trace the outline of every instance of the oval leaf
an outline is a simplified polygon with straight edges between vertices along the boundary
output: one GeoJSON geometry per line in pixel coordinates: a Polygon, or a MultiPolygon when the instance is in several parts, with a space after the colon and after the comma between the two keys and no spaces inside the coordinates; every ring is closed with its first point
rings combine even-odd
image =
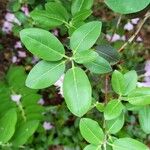
{"type": "Polygon", "coordinates": [[[27,29],[23,29],[20,33],[21,40],[27,49],[32,53],[40,58],[45,59],[43,60],[53,61],[57,61],[63,58],[64,57],[64,53],[65,51],[63,46],[60,42],[54,35],[47,31],[42,29],[36,28],[29,28],[27,29]]]}
{"type": "Polygon", "coordinates": [[[98,38],[100,34],[102,25],[102,23],[98,21],[92,21],[94,22],[90,22],[85,24],[81,26],[76,30],[73,33],[70,39],[70,46],[74,53],[75,54],[77,52],[84,51],[90,49],[94,44],[98,38]]]}
{"type": "Polygon", "coordinates": [[[150,106],[145,106],[145,107],[140,109],[139,114],[139,119],[140,125],[142,129],[146,134],[150,134],[150,106]]]}
{"type": "Polygon", "coordinates": [[[87,145],[83,150],[101,150],[101,146],[98,146],[90,144],[91,145],[87,145]]]}
{"type": "Polygon", "coordinates": [[[92,13],[92,11],[90,10],[84,10],[79,12],[75,15],[74,16],[71,21],[73,24],[76,23],[77,23],[84,20],[89,17],[92,13]]]}
{"type": "Polygon", "coordinates": [[[109,63],[103,58],[99,56],[97,56],[96,59],[88,63],[84,63],[84,66],[88,69],[93,73],[98,74],[104,74],[112,71],[112,69],[109,63]]]}
{"type": "Polygon", "coordinates": [[[129,138],[122,138],[115,140],[113,144],[114,146],[113,145],[113,150],[149,150],[149,148],[147,146],[140,142],[136,140],[129,138]]]}
{"type": "Polygon", "coordinates": [[[150,88],[142,87],[144,88],[137,88],[129,93],[127,100],[130,101],[128,102],[134,105],[142,105],[140,106],[145,105],[146,105],[150,104],[150,88]]]}
{"type": "Polygon", "coordinates": [[[123,107],[122,103],[118,100],[113,100],[109,101],[109,102],[106,106],[104,112],[104,116],[106,120],[110,120],[118,117],[121,113],[123,109],[123,107]]]}
{"type": "Polygon", "coordinates": [[[78,63],[80,64],[87,63],[94,60],[98,57],[98,55],[95,51],[91,50],[85,50],[87,51],[83,51],[75,54],[74,56],[74,60],[78,63]]]}
{"type": "Polygon", "coordinates": [[[60,17],[60,18],[64,18],[64,20],[68,21],[69,18],[68,13],[64,6],[62,4],[55,2],[49,2],[45,4],[46,11],[50,13],[48,14],[54,14],[60,17]]]}
{"type": "Polygon", "coordinates": [[[33,134],[36,130],[39,124],[39,121],[29,121],[25,123],[20,125],[20,126],[16,131],[13,137],[11,142],[12,142],[13,145],[18,147],[26,143],[27,141],[33,134]]]}
{"type": "Polygon", "coordinates": [[[120,56],[117,50],[111,46],[109,45],[100,45],[96,47],[96,50],[99,55],[105,59],[111,64],[113,65],[117,63],[120,59],[120,56]]]}
{"type": "Polygon", "coordinates": [[[113,11],[123,14],[128,14],[137,12],[142,10],[150,4],[150,0],[141,0],[143,1],[139,0],[134,1],[136,0],[115,0],[115,3],[114,0],[105,0],[105,2],[109,8],[110,7],[113,11]]]}
{"type": "Polygon", "coordinates": [[[124,73],[125,84],[124,95],[128,95],[130,92],[136,88],[136,86],[138,78],[136,71],[132,70],[133,71],[130,71],[125,74],[124,73]]]}
{"type": "Polygon", "coordinates": [[[15,128],[17,120],[17,114],[15,110],[13,109],[8,111],[7,111],[5,115],[1,118],[0,123],[0,143],[5,143],[9,141],[9,140],[13,135],[15,131],[15,128]]]}
{"type": "Polygon", "coordinates": [[[106,129],[109,134],[115,134],[120,131],[124,124],[124,116],[122,113],[119,117],[112,120],[110,120],[106,121],[106,129]]]}
{"type": "Polygon", "coordinates": [[[84,138],[85,140],[91,144],[97,145],[101,145],[104,139],[104,134],[101,128],[97,122],[91,119],[87,118],[82,118],[80,121],[79,127],[80,129],[81,134],[84,138]]]}
{"type": "Polygon", "coordinates": [[[30,15],[35,22],[37,24],[41,27],[48,28],[52,28],[62,25],[64,22],[65,21],[64,18],[61,17],[56,14],[51,14],[48,12],[44,10],[35,10],[31,12],[30,15]]]}
{"type": "Polygon", "coordinates": [[[83,10],[87,10],[91,9],[91,8],[93,4],[93,0],[73,0],[73,2],[71,8],[72,15],[74,15],[79,12],[83,10]]]}
{"type": "Polygon", "coordinates": [[[123,74],[116,70],[115,70],[112,75],[111,84],[112,82],[112,87],[115,92],[120,95],[123,95],[125,87],[125,80],[123,74]]]}
{"type": "Polygon", "coordinates": [[[80,117],[84,115],[89,109],[91,105],[91,99],[92,101],[91,93],[92,95],[91,86],[89,80],[87,76],[83,70],[77,67],[73,67],[72,69],[68,70],[65,76],[63,86],[63,91],[65,100],[68,107],[71,112],[75,115],[80,117]]]}
{"type": "Polygon", "coordinates": [[[34,67],[30,72],[27,78],[26,82],[26,86],[27,86],[34,89],[40,89],[48,87],[54,84],[60,77],[64,72],[65,70],[65,62],[54,62],[40,61],[39,63],[34,66],[34,67]]]}

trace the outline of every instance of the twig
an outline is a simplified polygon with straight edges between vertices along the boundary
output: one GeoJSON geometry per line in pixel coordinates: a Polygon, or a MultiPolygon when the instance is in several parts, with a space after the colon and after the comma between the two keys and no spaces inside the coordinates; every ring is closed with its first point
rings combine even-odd
{"type": "Polygon", "coordinates": [[[108,100],[108,87],[109,75],[106,75],[105,78],[105,104],[107,104],[108,100]]]}
{"type": "Polygon", "coordinates": [[[140,31],[144,24],[150,16],[150,12],[148,11],[145,15],[144,19],[142,20],[141,21],[138,26],[138,28],[136,32],[132,35],[126,43],[124,43],[118,51],[120,52],[124,50],[125,47],[133,41],[140,31]]]}

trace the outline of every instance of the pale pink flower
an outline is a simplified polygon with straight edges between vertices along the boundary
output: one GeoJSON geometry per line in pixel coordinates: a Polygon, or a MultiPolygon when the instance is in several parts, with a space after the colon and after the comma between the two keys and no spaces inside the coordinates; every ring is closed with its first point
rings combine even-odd
{"type": "Polygon", "coordinates": [[[42,97],[38,102],[38,104],[43,105],[44,105],[44,99],[42,97]]]}
{"type": "Polygon", "coordinates": [[[122,41],[126,41],[126,37],[124,36],[122,36],[121,39],[122,41]]]}
{"type": "Polygon", "coordinates": [[[125,23],[124,29],[130,31],[131,29],[132,31],[134,27],[129,21],[126,25],[125,23]]]}
{"type": "Polygon", "coordinates": [[[53,34],[56,36],[58,36],[58,30],[56,28],[54,31],[53,29],[53,34]]]}
{"type": "Polygon", "coordinates": [[[108,41],[113,42],[117,42],[115,41],[121,40],[121,39],[120,35],[119,35],[115,33],[112,38],[110,35],[106,34],[106,37],[108,41]],[[110,41],[110,40],[111,40],[112,41],[110,41]]]}
{"type": "Polygon", "coordinates": [[[29,17],[29,11],[28,6],[22,6],[21,9],[27,17],[28,15],[29,17]]]}
{"type": "Polygon", "coordinates": [[[138,82],[137,85],[139,87],[150,87],[150,82],[138,82]]]}
{"type": "Polygon", "coordinates": [[[43,128],[46,130],[50,130],[54,127],[53,126],[50,122],[45,121],[43,124],[43,128]]]}
{"type": "Polygon", "coordinates": [[[2,31],[6,33],[10,33],[12,31],[13,25],[13,24],[7,21],[6,20],[3,24],[2,29],[2,31]]]}
{"type": "Polygon", "coordinates": [[[22,45],[20,41],[17,41],[14,46],[15,50],[16,49],[22,48],[22,45]]]}
{"type": "Polygon", "coordinates": [[[133,18],[135,19],[131,19],[132,24],[137,24],[139,22],[140,18],[133,18]]]}
{"type": "Polygon", "coordinates": [[[23,95],[18,94],[20,95],[14,94],[11,95],[11,100],[17,103],[19,103],[22,96],[23,95]]]}
{"type": "Polygon", "coordinates": [[[39,58],[35,56],[33,56],[32,63],[33,64],[37,63],[39,60],[39,58]]]}
{"type": "Polygon", "coordinates": [[[115,33],[113,37],[112,38],[112,42],[113,42],[117,41],[121,39],[120,35],[119,35],[115,33]]]}
{"type": "Polygon", "coordinates": [[[145,64],[145,68],[144,68],[146,72],[145,75],[146,76],[150,76],[150,60],[147,60],[145,64]]]}
{"type": "Polygon", "coordinates": [[[145,64],[145,69],[144,67],[145,71],[144,78],[144,82],[138,82],[137,85],[139,87],[150,87],[150,60],[147,60],[145,64]]]}
{"type": "Polygon", "coordinates": [[[15,17],[15,15],[11,13],[7,12],[9,13],[6,13],[5,18],[7,21],[12,22],[14,21],[15,17]]]}
{"type": "Polygon", "coordinates": [[[15,24],[21,25],[20,21],[16,18],[14,14],[7,12],[9,13],[6,13],[5,18],[8,22],[17,23],[15,24]]]}
{"type": "Polygon", "coordinates": [[[17,62],[17,58],[18,57],[14,56],[12,58],[12,63],[16,63],[17,62]]]}
{"type": "Polygon", "coordinates": [[[20,51],[18,51],[18,57],[23,58],[27,57],[26,56],[26,52],[20,51]]]}
{"type": "Polygon", "coordinates": [[[59,93],[63,98],[63,90],[62,86],[63,88],[64,75],[64,73],[57,81],[54,85],[55,85],[58,90],[59,88],[59,93]]]}
{"type": "Polygon", "coordinates": [[[141,36],[137,37],[136,41],[138,42],[142,42],[144,40],[140,37],[141,36]]]}

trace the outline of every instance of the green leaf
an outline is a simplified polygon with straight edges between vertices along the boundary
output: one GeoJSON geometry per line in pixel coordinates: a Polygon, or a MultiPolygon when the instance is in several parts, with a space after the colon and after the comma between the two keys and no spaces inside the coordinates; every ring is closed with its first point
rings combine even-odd
{"type": "Polygon", "coordinates": [[[60,17],[60,18],[64,18],[64,20],[68,21],[69,17],[68,13],[64,6],[62,4],[55,2],[49,2],[45,4],[46,11],[50,13],[48,14],[54,14],[60,17]]]}
{"type": "Polygon", "coordinates": [[[70,39],[70,46],[74,53],[75,54],[77,52],[84,51],[90,49],[94,44],[98,38],[100,34],[102,25],[102,23],[98,21],[94,21],[87,23],[81,26],[76,30],[73,33],[70,39]]]}
{"type": "Polygon", "coordinates": [[[125,74],[124,73],[125,83],[124,95],[128,95],[130,92],[136,88],[136,86],[138,78],[136,71],[132,70],[133,71],[130,71],[125,74]]]}
{"type": "Polygon", "coordinates": [[[124,124],[124,116],[122,113],[119,117],[112,120],[110,120],[106,121],[106,128],[107,132],[111,134],[115,134],[120,131],[124,124]]]}
{"type": "Polygon", "coordinates": [[[88,69],[93,73],[98,74],[104,74],[112,71],[112,69],[110,65],[105,59],[100,56],[97,56],[96,59],[88,63],[84,63],[84,66],[88,69]]]}
{"type": "Polygon", "coordinates": [[[101,128],[97,122],[91,119],[87,118],[82,118],[80,121],[79,127],[80,129],[81,134],[84,138],[85,140],[91,144],[97,145],[101,145],[104,139],[104,134],[101,128]]]}
{"type": "Polygon", "coordinates": [[[25,70],[24,68],[20,66],[21,67],[11,66],[8,71],[6,77],[8,83],[10,87],[11,87],[15,90],[21,89],[21,88],[25,86],[25,82],[26,76],[25,70]]]}
{"type": "Polygon", "coordinates": [[[140,125],[142,129],[146,134],[150,134],[150,106],[146,106],[142,108],[139,110],[139,119],[140,125]]]}
{"type": "Polygon", "coordinates": [[[41,58],[48,61],[57,61],[63,58],[64,56],[65,51],[63,46],[60,42],[54,35],[47,31],[42,29],[36,28],[29,28],[27,29],[23,29],[20,33],[21,40],[27,49],[32,53],[40,58],[41,58]]]}
{"type": "Polygon", "coordinates": [[[150,88],[144,87],[140,88],[137,88],[129,93],[127,100],[130,101],[128,102],[134,105],[142,105],[140,106],[145,105],[146,105],[150,104],[150,88]]]}
{"type": "Polygon", "coordinates": [[[96,105],[96,109],[100,112],[104,112],[104,107],[105,109],[104,104],[105,103],[101,103],[97,102],[96,105]]]}
{"type": "Polygon", "coordinates": [[[61,25],[65,22],[64,18],[61,17],[56,14],[51,14],[44,10],[35,10],[31,12],[30,15],[32,18],[36,23],[37,24],[42,27],[47,28],[51,28],[49,29],[60,26],[61,25]]]}
{"type": "Polygon", "coordinates": [[[90,50],[83,51],[75,54],[74,56],[74,60],[78,63],[81,64],[90,62],[94,60],[98,57],[98,54],[94,51],[90,49],[90,50]]]}
{"type": "Polygon", "coordinates": [[[5,115],[0,119],[0,142],[4,143],[8,142],[13,135],[15,131],[15,128],[17,120],[17,114],[15,110],[14,109],[10,109],[12,110],[7,111],[5,115]]]}
{"type": "Polygon", "coordinates": [[[91,95],[92,93],[91,86],[89,80],[87,76],[83,70],[77,67],[73,67],[73,68],[68,70],[65,76],[63,86],[63,90],[64,96],[67,106],[71,112],[75,115],[79,117],[83,116],[90,108],[92,99],[91,95]]]}
{"type": "Polygon", "coordinates": [[[87,10],[91,9],[91,8],[93,4],[93,0],[73,0],[73,2],[71,8],[72,15],[74,15],[82,10],[87,10]]]}
{"type": "Polygon", "coordinates": [[[105,2],[109,8],[110,8],[115,12],[117,12],[121,14],[128,14],[138,12],[142,10],[150,4],[150,0],[141,0],[143,1],[139,0],[134,1],[136,0],[115,0],[115,3],[114,0],[105,0],[105,2]]]}
{"type": "Polygon", "coordinates": [[[63,62],[54,62],[40,61],[39,63],[34,66],[34,67],[30,72],[27,78],[26,82],[26,86],[27,86],[34,89],[40,89],[48,87],[54,84],[60,77],[64,72],[65,70],[65,64],[64,60],[63,62]]]}
{"type": "Polygon", "coordinates": [[[29,138],[33,135],[37,128],[39,124],[39,121],[35,121],[35,120],[33,121],[29,121],[22,124],[18,128],[15,133],[13,137],[11,142],[12,142],[13,145],[18,147],[26,143],[29,138]]]}
{"type": "Polygon", "coordinates": [[[96,50],[100,56],[107,60],[110,64],[114,65],[115,64],[120,60],[120,56],[117,50],[111,46],[109,45],[100,45],[96,47],[96,50]]]}
{"type": "Polygon", "coordinates": [[[104,112],[104,116],[106,120],[111,120],[116,118],[121,114],[124,107],[123,106],[120,100],[114,99],[116,100],[113,100],[109,101],[105,108],[104,112]]]}
{"type": "Polygon", "coordinates": [[[140,142],[131,138],[121,138],[116,140],[115,140],[113,144],[114,146],[113,145],[113,150],[149,150],[149,148],[147,146],[140,142]]]}
{"type": "Polygon", "coordinates": [[[91,145],[87,145],[83,150],[101,150],[101,146],[94,145],[90,144],[91,145]]]}
{"type": "Polygon", "coordinates": [[[76,16],[75,14],[71,21],[73,24],[77,22],[79,22],[84,20],[89,17],[92,13],[92,11],[90,10],[83,10],[81,11],[77,13],[76,12],[76,16]]]}
{"type": "Polygon", "coordinates": [[[112,87],[115,92],[120,95],[123,95],[125,87],[125,80],[123,74],[116,70],[115,70],[112,75],[111,84],[112,82],[112,87]]]}

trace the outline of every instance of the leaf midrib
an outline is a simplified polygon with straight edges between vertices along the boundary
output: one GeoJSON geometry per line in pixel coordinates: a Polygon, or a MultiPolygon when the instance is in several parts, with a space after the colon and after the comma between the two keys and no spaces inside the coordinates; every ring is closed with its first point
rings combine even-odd
{"type": "Polygon", "coordinates": [[[31,37],[29,36],[31,35],[26,34],[27,37],[32,40],[39,43],[44,47],[46,47],[46,48],[51,50],[53,52],[63,57],[64,57],[64,55],[57,51],[44,44],[41,42],[40,42],[37,40],[31,37]]]}
{"type": "Polygon", "coordinates": [[[73,73],[73,79],[75,87],[76,94],[77,96],[77,101],[76,99],[77,105],[77,111],[79,114],[79,102],[78,104],[79,100],[79,96],[77,83],[76,76],[74,68],[75,70],[74,66],[72,69],[73,73]]]}
{"type": "Polygon", "coordinates": [[[88,32],[87,33],[79,43],[75,49],[74,52],[74,55],[78,49],[79,48],[81,44],[88,35],[95,29],[97,25],[96,25],[88,32]]]}
{"type": "Polygon", "coordinates": [[[97,141],[100,145],[102,142],[98,137],[97,139],[97,137],[88,126],[85,121],[84,124],[86,128],[87,128],[97,141]]]}
{"type": "Polygon", "coordinates": [[[37,77],[36,79],[31,81],[31,83],[32,85],[32,82],[35,82],[44,76],[46,76],[44,75],[55,69],[64,63],[64,61],[60,63],[46,72],[42,74],[42,75],[37,77]]]}

